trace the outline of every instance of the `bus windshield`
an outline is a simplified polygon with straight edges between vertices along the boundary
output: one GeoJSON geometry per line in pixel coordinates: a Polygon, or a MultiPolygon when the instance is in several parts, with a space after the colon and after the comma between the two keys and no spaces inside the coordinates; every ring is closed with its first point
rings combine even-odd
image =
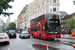
{"type": "Polygon", "coordinates": [[[58,34],[60,31],[60,23],[58,17],[58,15],[56,14],[46,14],[46,20],[47,18],[46,23],[46,33],[51,34],[58,34]]]}

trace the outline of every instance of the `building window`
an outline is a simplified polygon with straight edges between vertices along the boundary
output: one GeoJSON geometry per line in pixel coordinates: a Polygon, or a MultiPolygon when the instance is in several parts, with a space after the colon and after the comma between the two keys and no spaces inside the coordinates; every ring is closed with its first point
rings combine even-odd
{"type": "Polygon", "coordinates": [[[50,3],[52,3],[52,0],[50,0],[50,3]]]}
{"type": "Polygon", "coordinates": [[[44,0],[44,5],[46,5],[46,0],[44,0]]]}
{"type": "Polygon", "coordinates": [[[52,6],[50,6],[50,12],[52,12],[52,6]]]}
{"type": "Polygon", "coordinates": [[[47,12],[47,8],[45,6],[44,11],[45,14],[47,12]]]}
{"type": "Polygon", "coordinates": [[[49,9],[50,11],[51,12],[58,12],[59,10],[58,6],[54,5],[52,7],[51,5],[49,9]]]}
{"type": "Polygon", "coordinates": [[[56,0],[53,0],[53,3],[56,3],[56,0]]]}
{"type": "Polygon", "coordinates": [[[42,7],[42,3],[40,3],[40,9],[42,7]]]}
{"type": "Polygon", "coordinates": [[[57,1],[56,3],[58,3],[58,0],[57,1]]]}
{"type": "Polygon", "coordinates": [[[50,0],[50,3],[58,3],[58,0],[50,0]]]}
{"type": "Polygon", "coordinates": [[[35,6],[34,8],[34,13],[35,11],[35,6]]]}
{"type": "Polygon", "coordinates": [[[56,12],[56,5],[54,5],[53,8],[53,12],[56,12]]]}
{"type": "Polygon", "coordinates": [[[38,11],[38,7],[37,5],[37,9],[38,11]]]}
{"type": "Polygon", "coordinates": [[[27,9],[28,8],[26,8],[23,13],[25,13],[27,9]]]}
{"type": "Polygon", "coordinates": [[[35,13],[35,18],[37,15],[35,11],[35,13]]]}
{"type": "Polygon", "coordinates": [[[40,10],[40,16],[42,14],[42,10],[40,10]]]}
{"type": "Polygon", "coordinates": [[[57,13],[59,10],[58,5],[57,7],[57,13]]]}

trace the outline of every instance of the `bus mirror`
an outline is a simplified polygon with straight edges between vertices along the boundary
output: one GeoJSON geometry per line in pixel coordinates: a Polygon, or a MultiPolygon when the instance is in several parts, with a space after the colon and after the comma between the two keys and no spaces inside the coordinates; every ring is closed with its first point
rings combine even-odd
{"type": "Polygon", "coordinates": [[[43,26],[43,29],[45,29],[45,26],[43,26]]]}

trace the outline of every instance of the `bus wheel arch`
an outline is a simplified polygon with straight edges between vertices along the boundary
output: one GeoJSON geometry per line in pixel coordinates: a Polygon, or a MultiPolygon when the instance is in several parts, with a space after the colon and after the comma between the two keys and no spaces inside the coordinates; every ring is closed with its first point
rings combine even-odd
{"type": "Polygon", "coordinates": [[[32,34],[33,39],[34,37],[33,32],[32,34]]]}

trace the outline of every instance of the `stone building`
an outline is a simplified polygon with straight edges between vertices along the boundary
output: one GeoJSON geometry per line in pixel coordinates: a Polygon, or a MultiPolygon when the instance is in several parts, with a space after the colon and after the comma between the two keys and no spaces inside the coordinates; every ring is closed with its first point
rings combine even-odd
{"type": "Polygon", "coordinates": [[[65,30],[65,32],[67,32],[67,30],[71,28],[67,27],[66,22],[67,24],[67,19],[68,21],[71,17],[75,17],[75,13],[74,13],[70,15],[65,15],[64,18],[61,19],[61,25],[63,25],[63,28],[61,28],[65,30]]]}
{"type": "Polygon", "coordinates": [[[23,26],[22,25],[23,20],[22,22],[22,16],[25,12],[26,8],[27,7],[29,6],[27,4],[26,7],[23,8],[23,9],[20,13],[18,17],[18,21],[17,24],[18,29],[21,28],[21,30],[23,26]]]}
{"type": "Polygon", "coordinates": [[[26,26],[27,29],[30,28],[30,20],[44,13],[52,12],[53,13],[59,13],[59,7],[60,3],[59,5],[59,0],[34,0],[32,3],[31,2],[27,8],[26,12],[23,14],[22,15],[22,28],[23,30],[26,26]]]}

